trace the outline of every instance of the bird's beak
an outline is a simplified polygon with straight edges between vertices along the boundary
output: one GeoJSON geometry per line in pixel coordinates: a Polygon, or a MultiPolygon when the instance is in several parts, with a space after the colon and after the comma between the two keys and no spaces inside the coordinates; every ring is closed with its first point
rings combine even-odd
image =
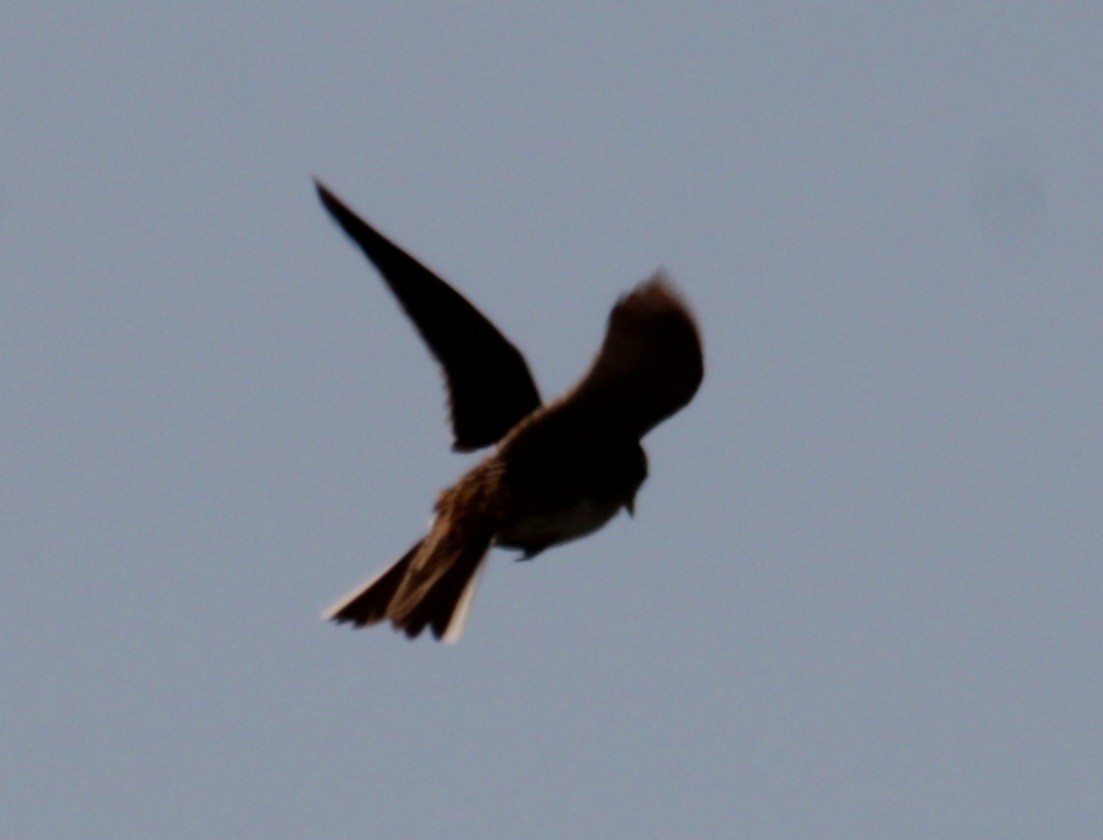
{"type": "Polygon", "coordinates": [[[624,506],[628,513],[630,517],[634,517],[635,499],[633,497],[626,501],[624,506]]]}

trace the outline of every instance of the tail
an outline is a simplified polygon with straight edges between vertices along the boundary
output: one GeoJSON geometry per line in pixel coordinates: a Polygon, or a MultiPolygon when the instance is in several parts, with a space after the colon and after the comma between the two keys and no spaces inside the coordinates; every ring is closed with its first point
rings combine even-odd
{"type": "Polygon", "coordinates": [[[419,541],[401,558],[390,567],[376,576],[335,604],[323,613],[323,619],[341,623],[352,623],[356,628],[373,625],[387,618],[387,607],[405,576],[411,561],[421,547],[423,541],[419,541]]]}
{"type": "Polygon", "coordinates": [[[452,644],[460,638],[489,546],[491,533],[475,535],[441,523],[439,519],[429,536],[416,544],[394,564],[326,612],[323,617],[338,623],[350,623],[359,628],[389,619],[396,629],[414,639],[428,626],[436,638],[452,644]]]}

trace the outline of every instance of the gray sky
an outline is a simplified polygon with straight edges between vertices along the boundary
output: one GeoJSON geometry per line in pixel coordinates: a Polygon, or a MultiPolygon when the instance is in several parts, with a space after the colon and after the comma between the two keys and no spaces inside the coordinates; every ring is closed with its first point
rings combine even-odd
{"type": "Polygon", "coordinates": [[[672,4],[348,3],[303,7],[195,2],[178,12],[170,3],[9,4],[0,38],[0,346],[0,593],[0,836],[16,838],[402,837],[1097,838],[1103,824],[1102,573],[1103,319],[1103,15],[1095,4],[672,4]],[[451,453],[440,379],[416,336],[367,264],[324,215],[311,190],[313,174],[458,286],[524,349],[545,396],[560,393],[588,364],[616,295],[663,264],[697,310],[707,345],[707,381],[693,405],[647,438],[652,474],[630,519],[522,565],[496,551],[459,646],[411,643],[383,628],[356,633],[319,622],[320,609],[402,553],[423,529],[435,493],[473,462],[451,453]]]}

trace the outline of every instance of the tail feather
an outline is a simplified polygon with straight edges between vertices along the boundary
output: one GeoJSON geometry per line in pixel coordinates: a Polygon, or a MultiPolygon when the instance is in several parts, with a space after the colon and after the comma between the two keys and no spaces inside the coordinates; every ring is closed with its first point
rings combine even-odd
{"type": "Polygon", "coordinates": [[[435,638],[451,643],[457,641],[461,636],[472,599],[484,566],[485,546],[482,551],[460,558],[427,588],[420,591],[415,600],[402,601],[401,595],[392,602],[391,617],[395,627],[403,630],[412,639],[429,626],[435,638]]]}
{"type": "Polygon", "coordinates": [[[388,618],[388,606],[405,578],[412,560],[422,546],[423,541],[419,541],[404,555],[391,566],[374,577],[328,609],[323,615],[324,619],[340,623],[351,623],[356,627],[370,626],[388,618]]]}
{"type": "Polygon", "coordinates": [[[436,638],[451,642],[459,639],[490,540],[490,533],[475,533],[452,522],[452,527],[437,529],[426,540],[423,548],[414,560],[388,607],[388,615],[395,626],[413,639],[428,626],[436,638]]]}
{"type": "Polygon", "coordinates": [[[465,584],[455,605],[447,625],[441,628],[434,628],[440,639],[448,645],[457,642],[462,634],[465,625],[472,600],[485,567],[485,562],[480,562],[465,584]]]}
{"type": "Polygon", "coordinates": [[[338,622],[350,622],[359,627],[388,620],[412,639],[429,627],[437,639],[454,643],[460,636],[487,551],[501,522],[500,470],[492,463],[482,469],[473,471],[454,487],[442,492],[436,506],[436,515],[428,534],[387,570],[326,613],[326,617],[338,622]]]}
{"type": "Polygon", "coordinates": [[[390,620],[396,630],[400,630],[414,639],[428,627],[436,638],[452,644],[460,637],[481,572],[491,536],[489,532],[474,534],[467,530],[442,528],[419,542],[391,566],[324,613],[326,619],[362,627],[390,620]]]}

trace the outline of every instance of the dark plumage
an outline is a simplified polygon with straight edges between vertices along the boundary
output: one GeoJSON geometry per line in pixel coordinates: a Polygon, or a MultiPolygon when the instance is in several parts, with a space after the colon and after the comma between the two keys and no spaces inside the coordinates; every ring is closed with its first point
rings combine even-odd
{"type": "Polygon", "coordinates": [[[647,460],[639,440],[653,427],[691,401],[703,377],[703,356],[693,316],[660,273],[622,297],[612,310],[605,339],[589,371],[568,394],[544,406],[522,355],[485,317],[447,283],[381,235],[319,183],[316,188],[325,207],[379,271],[444,370],[449,397],[455,449],[465,451],[498,444],[493,452],[438,497],[430,532],[393,565],[326,612],[327,619],[364,626],[387,620],[413,638],[428,627],[437,638],[453,641],[459,637],[487,550],[492,545],[521,549],[525,560],[549,547],[596,531],[622,508],[632,512],[635,494],[647,475],[647,460]]]}

